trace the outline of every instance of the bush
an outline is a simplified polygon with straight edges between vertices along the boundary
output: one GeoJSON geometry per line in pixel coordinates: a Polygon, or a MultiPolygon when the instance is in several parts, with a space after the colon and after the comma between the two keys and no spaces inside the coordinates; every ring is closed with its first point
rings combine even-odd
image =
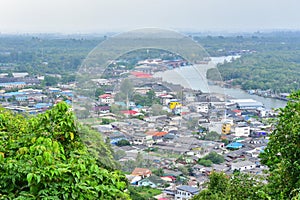
{"type": "Polygon", "coordinates": [[[204,159],[199,159],[198,164],[202,165],[206,167],[211,167],[213,163],[212,162],[212,161],[204,159]]]}

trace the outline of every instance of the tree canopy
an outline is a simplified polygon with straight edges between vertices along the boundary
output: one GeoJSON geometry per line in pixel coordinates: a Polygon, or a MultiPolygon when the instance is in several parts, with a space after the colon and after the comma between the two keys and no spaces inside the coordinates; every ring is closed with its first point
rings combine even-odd
{"type": "Polygon", "coordinates": [[[207,189],[202,190],[199,194],[193,197],[193,200],[245,200],[249,199],[253,200],[258,199],[256,200],[269,199],[265,192],[264,185],[260,179],[260,177],[242,173],[238,172],[230,176],[223,173],[211,172],[213,173],[209,176],[209,180],[208,184],[207,189]]]}
{"type": "Polygon", "coordinates": [[[0,199],[61,199],[129,199],[128,193],[124,192],[127,187],[127,182],[124,176],[119,172],[105,169],[89,151],[82,141],[79,135],[79,127],[76,123],[74,115],[66,103],[60,103],[52,109],[43,114],[32,117],[27,117],[13,113],[4,109],[0,108],[0,199]]]}
{"type": "Polygon", "coordinates": [[[275,129],[270,137],[268,145],[263,154],[261,155],[262,159],[262,163],[266,164],[270,168],[269,185],[271,191],[273,196],[282,196],[287,199],[291,199],[292,197],[299,196],[300,180],[300,165],[299,161],[300,155],[300,91],[294,93],[290,96],[290,100],[287,104],[285,108],[280,109],[279,119],[275,129]]]}

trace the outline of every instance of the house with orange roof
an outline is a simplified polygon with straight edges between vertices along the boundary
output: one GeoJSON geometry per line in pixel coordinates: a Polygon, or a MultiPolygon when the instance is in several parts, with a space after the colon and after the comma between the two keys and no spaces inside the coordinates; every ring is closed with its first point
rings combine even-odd
{"type": "Polygon", "coordinates": [[[150,170],[146,168],[136,168],[132,171],[131,175],[138,176],[142,176],[140,177],[145,178],[151,176],[152,174],[151,170],[150,170]]]}
{"type": "Polygon", "coordinates": [[[155,142],[162,142],[164,137],[164,136],[168,134],[168,132],[157,132],[155,133],[154,133],[152,137],[155,142]]]}

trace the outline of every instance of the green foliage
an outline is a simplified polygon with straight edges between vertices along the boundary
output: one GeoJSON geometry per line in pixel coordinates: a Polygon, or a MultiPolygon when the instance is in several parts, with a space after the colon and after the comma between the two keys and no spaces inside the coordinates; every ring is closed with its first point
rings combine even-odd
{"type": "Polygon", "coordinates": [[[100,119],[102,120],[101,123],[103,125],[107,125],[115,121],[116,120],[105,118],[100,119]]]}
{"type": "Polygon", "coordinates": [[[270,89],[277,92],[291,92],[296,90],[300,88],[300,84],[299,79],[300,75],[299,71],[300,63],[299,51],[286,53],[287,52],[278,51],[280,52],[275,52],[259,53],[247,55],[244,56],[231,63],[227,63],[219,66],[218,68],[220,71],[225,81],[233,79],[232,85],[240,85],[244,90],[255,89],[259,89],[266,90],[270,89]]]}
{"type": "Polygon", "coordinates": [[[210,152],[209,154],[205,156],[201,159],[199,160],[208,160],[215,164],[219,164],[224,162],[225,160],[223,156],[215,152],[210,152]]]}
{"type": "Polygon", "coordinates": [[[266,192],[266,188],[264,186],[260,177],[242,173],[238,173],[234,174],[230,177],[224,173],[219,173],[213,172],[209,177],[209,182],[207,188],[203,190],[197,195],[193,197],[193,200],[216,200],[214,199],[221,200],[246,200],[251,199],[255,200],[270,199],[266,192]]]}
{"type": "Polygon", "coordinates": [[[105,94],[105,92],[103,88],[97,88],[95,92],[95,97],[97,98],[101,95],[105,94]]]}
{"type": "Polygon", "coordinates": [[[122,150],[116,150],[118,151],[114,151],[113,156],[115,160],[118,160],[126,156],[126,152],[122,150]]]}
{"type": "Polygon", "coordinates": [[[54,86],[58,84],[59,80],[59,78],[58,77],[46,76],[45,77],[44,82],[46,86],[54,86]]]}
{"type": "Polygon", "coordinates": [[[163,169],[161,168],[153,170],[152,169],[152,173],[158,176],[163,176],[164,174],[163,169]]]}
{"type": "Polygon", "coordinates": [[[135,94],[132,99],[137,105],[148,106],[152,106],[154,104],[160,104],[160,99],[155,96],[155,92],[152,90],[150,90],[150,91],[146,93],[146,95],[135,94]]]}
{"type": "MultiPolygon", "coordinates": [[[[241,86],[244,90],[253,89],[270,89],[277,92],[289,92],[299,89],[299,75],[300,58],[299,49],[300,40],[299,33],[295,32],[286,33],[276,33],[254,33],[250,35],[242,36],[220,36],[214,37],[210,36],[204,37],[194,37],[208,52],[212,56],[224,56],[237,54],[242,54],[242,57],[231,62],[227,62],[217,67],[223,79],[234,86],[241,86]],[[242,50],[249,50],[253,52],[246,53],[242,50]]],[[[209,69],[207,75],[207,77],[213,80],[221,80],[218,71],[214,69],[209,69]]]]}
{"type": "Polygon", "coordinates": [[[212,141],[216,141],[220,140],[221,135],[214,131],[211,131],[207,133],[200,139],[212,141]]]}
{"type": "Polygon", "coordinates": [[[154,196],[161,194],[161,191],[159,189],[155,189],[150,187],[138,187],[130,186],[129,188],[130,196],[132,199],[133,200],[155,200],[154,196]]]}
{"type": "Polygon", "coordinates": [[[128,101],[133,93],[134,86],[129,79],[124,79],[121,83],[120,87],[120,91],[115,97],[116,100],[121,101],[126,101],[128,98],[128,101]]]}
{"type": "Polygon", "coordinates": [[[193,118],[187,121],[187,128],[190,130],[194,130],[198,128],[199,127],[198,118],[193,118]]]}
{"type": "Polygon", "coordinates": [[[88,150],[93,156],[97,161],[98,165],[99,165],[104,168],[112,170],[116,168],[117,168],[117,163],[114,161],[113,156],[114,153],[110,143],[110,141],[106,141],[110,138],[106,138],[105,142],[104,144],[103,139],[100,133],[85,126],[81,126],[79,130],[79,134],[82,141],[88,148],[88,150]]]}
{"type": "MultiPolygon", "coordinates": [[[[78,67],[86,56],[103,38],[96,39],[92,38],[84,39],[80,38],[76,39],[67,37],[48,37],[44,35],[41,38],[29,36],[6,36],[0,38],[0,50],[4,52],[11,52],[7,55],[1,54],[0,57],[1,63],[13,66],[13,71],[26,71],[32,74],[43,74],[47,73],[52,74],[68,74],[77,71],[78,67]]],[[[70,77],[66,79],[62,79],[67,81],[74,79],[70,77]]]]}
{"type": "Polygon", "coordinates": [[[130,160],[123,162],[121,166],[122,170],[122,171],[130,173],[136,168],[138,167],[141,168],[149,168],[150,166],[150,160],[146,159],[144,159],[142,153],[140,152],[138,152],[135,160],[130,160]]]}
{"type": "Polygon", "coordinates": [[[152,115],[156,116],[159,115],[166,114],[166,111],[162,110],[163,108],[163,106],[159,104],[153,104],[151,107],[151,111],[152,115]]]}
{"type": "Polygon", "coordinates": [[[95,157],[90,154],[79,136],[78,126],[75,122],[74,115],[66,103],[60,103],[50,110],[43,114],[29,118],[20,115],[16,115],[4,109],[0,109],[0,195],[0,199],[104,199],[129,198],[125,191],[127,184],[124,176],[117,171],[109,171],[100,167],[95,157]]]}
{"type": "Polygon", "coordinates": [[[213,193],[220,193],[224,194],[228,188],[229,182],[229,177],[224,173],[217,173],[214,172],[210,175],[209,179],[210,181],[208,186],[208,190],[209,190],[213,193]]]}
{"type": "Polygon", "coordinates": [[[213,163],[211,160],[201,159],[199,159],[198,162],[198,164],[202,165],[206,167],[211,167],[213,163]]]}
{"type": "Polygon", "coordinates": [[[127,140],[123,139],[119,141],[118,141],[116,145],[119,146],[129,146],[130,144],[131,143],[127,140]]]}
{"type": "Polygon", "coordinates": [[[285,108],[280,109],[279,119],[275,129],[271,135],[268,145],[263,154],[261,154],[262,162],[263,163],[268,166],[270,170],[269,185],[272,195],[276,197],[278,196],[282,196],[287,199],[289,199],[295,196],[299,195],[300,181],[300,165],[299,161],[300,153],[300,123],[300,91],[294,93],[290,95],[291,100],[287,104],[285,108]]]}

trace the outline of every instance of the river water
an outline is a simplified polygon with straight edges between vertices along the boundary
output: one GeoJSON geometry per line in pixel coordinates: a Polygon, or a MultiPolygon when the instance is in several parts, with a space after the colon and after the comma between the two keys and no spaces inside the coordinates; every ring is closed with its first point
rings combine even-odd
{"type": "MultiPolygon", "coordinates": [[[[214,57],[208,65],[204,64],[200,64],[191,66],[187,66],[170,70],[165,71],[154,74],[155,77],[161,77],[163,81],[182,85],[183,87],[190,88],[196,90],[200,90],[206,93],[215,93],[224,94],[230,97],[238,99],[253,99],[262,103],[263,103],[266,109],[279,108],[286,106],[286,101],[278,100],[280,99],[266,98],[255,95],[251,95],[244,91],[240,89],[236,88],[224,88],[216,85],[212,85],[208,84],[206,77],[206,70],[212,68],[216,68],[217,64],[222,62],[225,60],[230,61],[232,57],[214,57]]],[[[238,57],[233,58],[238,60],[238,57]]]]}
{"type": "Polygon", "coordinates": [[[287,102],[277,99],[271,98],[267,98],[255,95],[251,95],[244,91],[240,89],[236,88],[222,88],[218,86],[210,86],[215,88],[214,92],[220,90],[221,93],[224,93],[229,96],[233,98],[240,99],[253,99],[255,100],[263,103],[266,109],[279,108],[285,107],[285,106],[287,102]]]}

